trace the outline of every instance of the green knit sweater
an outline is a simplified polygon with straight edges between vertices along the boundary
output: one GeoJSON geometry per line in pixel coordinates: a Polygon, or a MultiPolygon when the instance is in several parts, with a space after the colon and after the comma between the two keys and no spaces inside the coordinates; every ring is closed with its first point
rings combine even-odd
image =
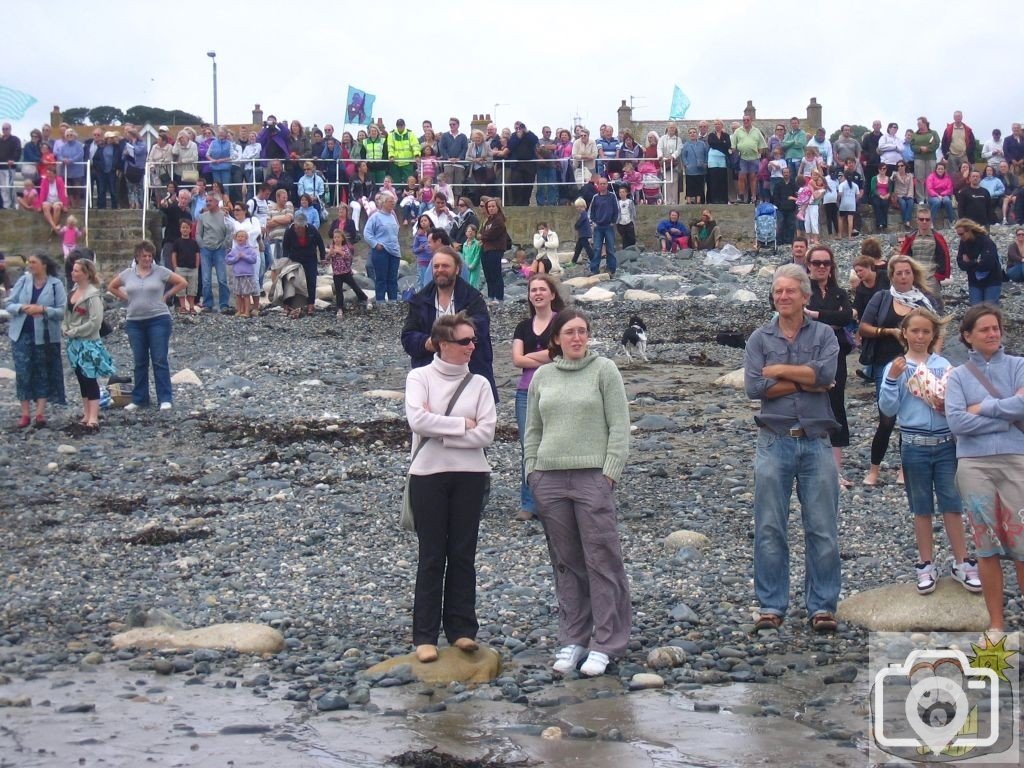
{"type": "Polygon", "coordinates": [[[535,470],[545,471],[600,468],[605,475],[617,483],[626,464],[629,436],[629,411],[623,381],[613,361],[589,351],[582,360],[568,360],[562,357],[537,369],[529,388],[525,448],[525,468],[527,475],[535,470]]]}

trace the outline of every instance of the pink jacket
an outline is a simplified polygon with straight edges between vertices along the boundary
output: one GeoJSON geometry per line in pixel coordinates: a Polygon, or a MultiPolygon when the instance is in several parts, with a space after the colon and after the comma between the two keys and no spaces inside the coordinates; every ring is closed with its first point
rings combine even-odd
{"type": "Polygon", "coordinates": [[[952,197],[954,188],[952,178],[947,174],[940,178],[936,173],[932,172],[927,178],[926,183],[926,192],[929,197],[952,197]]]}
{"type": "MultiPolygon", "coordinates": [[[[35,210],[41,210],[42,203],[46,201],[49,195],[49,179],[45,176],[41,179],[35,206],[35,210]]],[[[58,176],[55,179],[58,198],[63,207],[67,208],[69,204],[63,179],[58,176]]]]}

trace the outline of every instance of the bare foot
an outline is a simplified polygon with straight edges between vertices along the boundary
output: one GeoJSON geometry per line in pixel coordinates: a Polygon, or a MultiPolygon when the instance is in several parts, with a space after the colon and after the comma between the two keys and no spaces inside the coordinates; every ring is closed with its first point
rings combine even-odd
{"type": "Polygon", "coordinates": [[[436,646],[424,644],[425,645],[418,645],[415,652],[417,659],[422,663],[428,663],[436,661],[438,658],[438,652],[436,646]]]}
{"type": "Polygon", "coordinates": [[[472,652],[477,650],[479,646],[473,638],[463,637],[455,640],[453,645],[460,650],[467,652],[472,652]]]}

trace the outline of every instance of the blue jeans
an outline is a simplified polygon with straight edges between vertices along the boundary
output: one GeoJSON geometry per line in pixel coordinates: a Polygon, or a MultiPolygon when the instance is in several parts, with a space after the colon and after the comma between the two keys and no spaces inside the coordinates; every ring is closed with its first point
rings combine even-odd
{"type": "Polygon", "coordinates": [[[215,182],[219,182],[230,197],[231,189],[230,185],[232,172],[230,166],[222,167],[210,171],[215,182]]]}
{"type": "Polygon", "coordinates": [[[516,390],[515,411],[521,448],[521,482],[520,505],[521,509],[531,513],[536,513],[536,505],[531,491],[526,482],[525,467],[524,444],[527,412],[528,390],[516,390]]]}
{"type": "Polygon", "coordinates": [[[371,258],[374,270],[375,298],[378,302],[388,300],[398,300],[399,296],[398,289],[398,275],[400,259],[384,250],[374,248],[371,252],[371,258]]]}
{"type": "Polygon", "coordinates": [[[1015,264],[1006,270],[1008,278],[1014,282],[1024,282],[1024,264],[1015,264]]]}
{"type": "Polygon", "coordinates": [[[956,220],[950,196],[937,197],[929,197],[929,202],[933,223],[937,229],[937,214],[939,210],[943,210],[945,214],[945,222],[948,227],[956,220]]]}
{"type": "Polygon", "coordinates": [[[555,168],[542,165],[538,168],[536,177],[537,187],[536,197],[538,206],[557,205],[558,201],[558,191],[555,185],[557,178],[557,172],[555,168]]]}
{"type": "Polygon", "coordinates": [[[904,224],[910,224],[914,213],[915,201],[913,197],[902,197],[898,199],[901,215],[901,217],[904,224]]]}
{"type": "Polygon", "coordinates": [[[838,475],[828,437],[812,438],[796,438],[776,435],[767,429],[761,429],[758,436],[755,461],[754,519],[755,525],[754,563],[755,591],[762,612],[784,616],[788,610],[790,580],[787,532],[792,486],[796,482],[805,539],[805,601],[809,616],[836,610],[841,578],[838,538],[838,475]]]}
{"type": "Polygon", "coordinates": [[[594,242],[593,240],[594,251],[590,263],[590,269],[591,273],[595,273],[599,270],[602,250],[603,243],[607,251],[607,255],[606,262],[609,273],[613,274],[616,270],[617,262],[615,255],[615,237],[614,228],[611,224],[604,226],[594,226],[594,242]]]}
{"type": "Polygon", "coordinates": [[[212,278],[214,270],[216,270],[218,286],[218,295],[221,309],[227,308],[229,304],[229,291],[227,281],[225,254],[225,249],[209,249],[201,246],[200,251],[201,261],[203,305],[209,309],[213,308],[212,278]]]}
{"type": "Polygon", "coordinates": [[[118,181],[115,171],[108,172],[110,173],[102,172],[97,176],[98,198],[98,209],[106,209],[106,197],[109,192],[111,202],[111,209],[118,209],[118,181]]]}
{"type": "Polygon", "coordinates": [[[417,291],[423,288],[432,281],[432,273],[431,264],[429,263],[424,265],[418,265],[418,280],[417,291]]]}
{"type": "Polygon", "coordinates": [[[134,372],[132,395],[132,402],[140,406],[147,405],[149,401],[149,368],[151,362],[158,402],[172,403],[172,389],[168,358],[169,342],[172,329],[172,322],[169,313],[152,318],[143,320],[130,320],[126,322],[125,328],[133,354],[134,372]]]}
{"type": "Polygon", "coordinates": [[[900,449],[909,509],[913,515],[932,517],[935,511],[934,498],[938,496],[940,513],[952,512],[961,513],[963,509],[962,502],[955,483],[955,477],[957,468],[956,443],[952,440],[936,446],[914,445],[905,438],[900,449]]]}
{"type": "Polygon", "coordinates": [[[968,288],[970,306],[985,302],[997,305],[999,304],[1001,293],[1001,284],[985,286],[969,285],[968,288]]]}

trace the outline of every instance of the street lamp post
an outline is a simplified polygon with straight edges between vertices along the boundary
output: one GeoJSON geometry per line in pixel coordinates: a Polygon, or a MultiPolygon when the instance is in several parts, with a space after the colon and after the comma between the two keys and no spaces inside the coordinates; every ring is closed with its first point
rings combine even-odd
{"type": "Polygon", "coordinates": [[[213,125],[219,127],[218,110],[217,76],[217,71],[216,52],[211,50],[207,52],[207,56],[211,58],[212,62],[213,80],[213,125]]]}

